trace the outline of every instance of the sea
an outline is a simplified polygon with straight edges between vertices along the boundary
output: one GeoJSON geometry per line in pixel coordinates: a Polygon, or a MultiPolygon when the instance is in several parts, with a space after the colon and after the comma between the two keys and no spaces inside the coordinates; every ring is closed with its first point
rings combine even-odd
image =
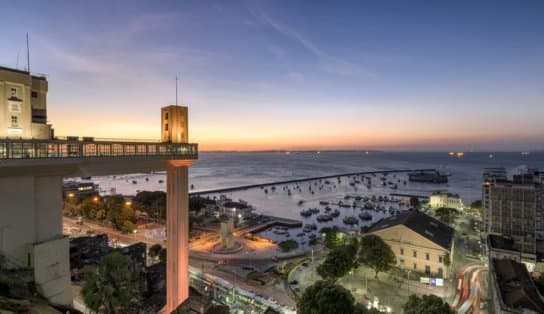
{"type": "MultiPolygon", "coordinates": [[[[460,195],[464,203],[468,204],[481,198],[481,181],[483,169],[487,167],[505,167],[510,175],[516,173],[525,168],[539,168],[544,170],[544,152],[523,153],[517,152],[501,152],[495,153],[467,152],[461,157],[444,152],[375,152],[353,151],[306,151],[302,152],[200,152],[198,160],[189,169],[189,180],[192,187],[190,192],[199,192],[216,189],[288,180],[356,172],[391,170],[407,170],[433,168],[450,175],[448,183],[440,184],[410,183],[399,185],[395,193],[409,193],[421,195],[427,195],[436,190],[446,190],[460,195]]],[[[137,191],[150,190],[166,190],[165,173],[152,174],[132,174],[92,178],[99,186],[103,194],[118,193],[126,195],[135,195],[137,191]]],[[[269,214],[278,214],[289,217],[295,217],[289,210],[278,208],[287,206],[271,193],[266,196],[260,188],[223,194],[236,200],[240,198],[253,204],[257,210],[269,214]],[[273,205],[273,203],[280,203],[281,206],[273,205]]],[[[303,196],[292,195],[293,202],[298,202],[303,196]]],[[[383,192],[377,189],[375,193],[383,192]]]]}
{"type": "MultiPolygon", "coordinates": [[[[354,200],[353,196],[386,196],[391,197],[391,193],[409,194],[428,196],[434,191],[441,190],[459,194],[464,204],[468,205],[474,201],[481,199],[482,170],[487,167],[504,167],[510,176],[528,168],[539,168],[544,170],[544,152],[523,153],[517,152],[500,152],[496,153],[468,152],[461,156],[444,152],[399,152],[344,151],[299,152],[200,152],[198,160],[190,167],[189,174],[190,192],[218,198],[223,195],[236,201],[243,200],[252,206],[256,213],[299,220],[305,224],[315,224],[321,228],[327,226],[336,226],[344,229],[353,230],[369,225],[396,212],[408,209],[400,202],[374,202],[384,210],[372,211],[372,220],[359,219],[360,207],[347,208],[339,206],[339,202],[351,204],[354,200]],[[409,182],[406,173],[389,174],[384,180],[391,183],[384,186],[382,182],[383,175],[369,176],[372,182],[370,188],[364,183],[352,185],[356,178],[347,176],[335,177],[347,173],[389,170],[412,170],[416,169],[434,169],[450,175],[448,183],[438,184],[409,182]],[[336,176],[327,180],[317,180],[255,188],[221,193],[204,193],[209,190],[323,176],[336,176]],[[323,202],[330,202],[332,209],[340,210],[340,215],[329,222],[317,222],[317,214],[303,218],[299,212],[312,208],[319,208],[320,214],[331,213],[326,211],[323,202]],[[358,225],[346,225],[342,220],[348,216],[358,218],[358,225]]],[[[152,173],[142,173],[89,178],[99,186],[101,194],[113,194],[134,195],[139,191],[166,190],[166,176],[164,172],[152,173]]],[[[266,237],[279,241],[290,238],[299,241],[302,248],[308,248],[308,242],[301,228],[289,229],[285,235],[282,230],[272,229],[260,233],[266,237]]]]}

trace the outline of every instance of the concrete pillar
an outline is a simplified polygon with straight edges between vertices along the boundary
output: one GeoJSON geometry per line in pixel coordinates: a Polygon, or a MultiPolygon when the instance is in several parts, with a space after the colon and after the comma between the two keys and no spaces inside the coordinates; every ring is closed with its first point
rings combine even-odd
{"type": "Polygon", "coordinates": [[[188,206],[188,167],[190,163],[186,161],[177,161],[173,160],[168,162],[167,169],[167,269],[167,277],[166,281],[167,291],[167,304],[162,313],[170,313],[174,310],[188,298],[189,294],[189,280],[188,275],[189,257],[188,206]]]}

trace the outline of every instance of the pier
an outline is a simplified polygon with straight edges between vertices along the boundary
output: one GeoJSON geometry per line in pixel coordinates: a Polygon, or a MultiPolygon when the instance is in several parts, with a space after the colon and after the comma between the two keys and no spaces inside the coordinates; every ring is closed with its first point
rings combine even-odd
{"type": "Polygon", "coordinates": [[[390,193],[390,196],[406,198],[410,198],[415,197],[419,199],[429,200],[429,196],[421,195],[410,194],[396,193],[390,193]]]}
{"type": "Polygon", "coordinates": [[[195,196],[211,194],[218,193],[223,193],[232,192],[251,189],[256,188],[266,187],[278,185],[295,183],[334,178],[339,177],[351,176],[380,174],[403,173],[425,171],[435,171],[435,169],[405,169],[403,170],[385,170],[371,171],[357,172],[328,175],[314,177],[294,179],[265,183],[257,184],[253,184],[234,187],[223,188],[194,192],[189,193],[190,196],[195,196]]]}

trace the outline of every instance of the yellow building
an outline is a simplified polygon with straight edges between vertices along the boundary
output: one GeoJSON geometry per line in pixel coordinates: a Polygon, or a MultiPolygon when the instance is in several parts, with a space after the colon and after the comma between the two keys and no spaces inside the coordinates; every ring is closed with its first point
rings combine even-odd
{"type": "Polygon", "coordinates": [[[45,77],[41,76],[32,75],[28,72],[10,68],[0,67],[0,138],[4,138],[8,137],[12,138],[39,139],[52,139],[52,133],[51,127],[47,122],[47,107],[46,100],[48,88],[48,83],[45,77]]]}
{"type": "Polygon", "coordinates": [[[440,278],[450,278],[450,268],[447,264],[447,258],[450,262],[453,256],[454,236],[454,229],[427,215],[416,211],[407,211],[398,215],[383,219],[374,224],[367,233],[376,235],[383,239],[391,248],[397,259],[397,267],[408,270],[440,278]]]}
{"type": "Polygon", "coordinates": [[[171,105],[161,108],[161,120],[162,130],[161,132],[162,142],[179,143],[187,143],[189,134],[188,133],[188,108],[184,106],[171,105]]]}

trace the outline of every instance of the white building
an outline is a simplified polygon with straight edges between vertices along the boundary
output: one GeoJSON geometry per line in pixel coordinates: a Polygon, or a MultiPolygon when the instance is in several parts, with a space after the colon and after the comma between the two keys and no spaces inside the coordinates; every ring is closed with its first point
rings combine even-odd
{"type": "Polygon", "coordinates": [[[459,195],[457,194],[450,193],[446,191],[434,191],[430,197],[429,204],[430,208],[442,208],[440,207],[452,208],[458,210],[463,210],[464,206],[461,199],[459,195]]]}

